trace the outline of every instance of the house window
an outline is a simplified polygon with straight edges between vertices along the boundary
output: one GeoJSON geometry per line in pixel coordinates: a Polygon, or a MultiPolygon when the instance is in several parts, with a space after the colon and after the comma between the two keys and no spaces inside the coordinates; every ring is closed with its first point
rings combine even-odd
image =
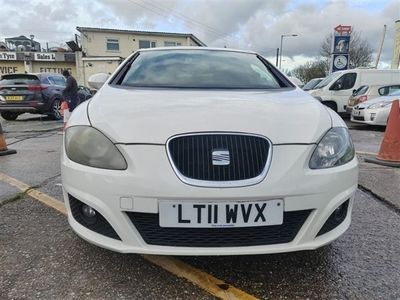
{"type": "Polygon", "coordinates": [[[107,51],[119,51],[119,40],[117,39],[107,39],[106,45],[107,49],[107,51]]]}
{"type": "Polygon", "coordinates": [[[145,48],[155,48],[156,46],[156,42],[154,41],[143,40],[139,40],[139,47],[140,49],[145,48]]]}
{"type": "Polygon", "coordinates": [[[164,41],[164,46],[166,47],[181,46],[181,43],[172,41],[164,41]]]}

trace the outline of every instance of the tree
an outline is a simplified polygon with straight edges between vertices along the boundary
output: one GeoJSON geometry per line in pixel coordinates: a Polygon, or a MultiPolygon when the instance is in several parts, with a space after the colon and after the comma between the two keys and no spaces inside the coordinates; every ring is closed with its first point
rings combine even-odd
{"type": "Polygon", "coordinates": [[[317,61],[309,61],[302,65],[301,65],[293,70],[292,73],[295,77],[299,78],[302,82],[306,83],[312,79],[315,78],[320,78],[325,77],[328,71],[328,65],[326,61],[326,60],[321,59],[317,61]]]}
{"type": "MultiPolygon", "coordinates": [[[[349,59],[349,68],[366,67],[371,63],[373,59],[372,56],[373,50],[366,39],[364,39],[359,31],[352,31],[350,40],[349,59]]],[[[325,58],[329,61],[331,55],[333,34],[328,34],[325,38],[321,45],[320,51],[320,55],[325,58]]]]}

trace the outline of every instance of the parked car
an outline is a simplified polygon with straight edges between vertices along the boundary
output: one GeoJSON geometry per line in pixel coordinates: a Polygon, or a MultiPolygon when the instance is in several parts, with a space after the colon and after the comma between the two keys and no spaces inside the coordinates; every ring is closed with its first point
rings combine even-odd
{"type": "Polygon", "coordinates": [[[306,91],[312,90],[325,78],[314,78],[309,81],[303,86],[303,90],[306,91]]]}
{"type": "Polygon", "coordinates": [[[400,90],[400,84],[397,84],[393,85],[364,85],[359,88],[353,92],[352,96],[350,96],[347,107],[346,109],[348,113],[351,113],[353,107],[360,103],[367,101],[380,96],[386,96],[395,91],[400,90]]]}
{"type": "Polygon", "coordinates": [[[398,90],[393,92],[387,96],[383,96],[366,101],[359,104],[354,107],[351,114],[351,121],[356,123],[360,123],[372,125],[386,126],[387,124],[392,102],[395,100],[400,98],[400,90],[398,90]]]}
{"type": "MultiPolygon", "coordinates": [[[[3,118],[7,120],[15,120],[21,114],[27,112],[31,113],[46,114],[57,121],[62,118],[60,111],[61,101],[63,100],[62,93],[65,87],[66,80],[63,76],[57,73],[33,73],[31,74],[16,74],[2,75],[0,82],[0,113],[3,118]]],[[[83,102],[91,97],[91,91],[87,88],[80,85],[78,92],[79,101],[83,102]]]]}
{"type": "Polygon", "coordinates": [[[364,85],[392,85],[400,83],[400,70],[388,70],[366,69],[358,68],[360,69],[353,69],[335,72],[328,76],[317,85],[313,91],[308,91],[311,95],[335,111],[341,113],[347,113],[347,107],[349,98],[355,90],[364,85]]]}
{"type": "Polygon", "coordinates": [[[299,87],[301,88],[305,85],[304,84],[301,80],[296,77],[292,76],[288,76],[287,78],[293,83],[299,87]]]}
{"type": "Polygon", "coordinates": [[[358,163],[349,133],[343,120],[335,113],[293,84],[269,62],[257,53],[232,50],[195,47],[155,48],[138,50],[124,61],[108,80],[95,84],[101,87],[92,99],[80,105],[72,114],[66,126],[63,151],[61,161],[63,194],[70,225],[84,239],[105,248],[126,253],[144,253],[174,255],[226,255],[270,253],[315,249],[333,241],[346,231],[350,224],[354,195],[357,189],[358,163]]]}

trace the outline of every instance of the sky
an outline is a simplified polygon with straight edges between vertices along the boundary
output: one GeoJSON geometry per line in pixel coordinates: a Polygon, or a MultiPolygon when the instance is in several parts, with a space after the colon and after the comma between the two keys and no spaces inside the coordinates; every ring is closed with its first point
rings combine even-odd
{"type": "Polygon", "coordinates": [[[379,67],[386,68],[390,65],[393,53],[395,26],[395,21],[400,19],[400,0],[373,1],[369,0],[304,0],[153,0],[53,0],[49,1],[39,0],[0,0],[0,41],[7,37],[33,34],[36,40],[44,44],[48,42],[50,46],[58,46],[73,38],[78,26],[170,32],[192,33],[209,46],[232,48],[257,51],[275,63],[276,48],[280,47],[280,38],[282,34],[295,34],[299,36],[284,38],[283,49],[282,68],[291,69],[310,60],[318,59],[320,45],[326,36],[332,32],[334,27],[340,24],[352,26],[366,38],[374,50],[374,60],[382,38],[384,25],[388,25],[379,67]]]}

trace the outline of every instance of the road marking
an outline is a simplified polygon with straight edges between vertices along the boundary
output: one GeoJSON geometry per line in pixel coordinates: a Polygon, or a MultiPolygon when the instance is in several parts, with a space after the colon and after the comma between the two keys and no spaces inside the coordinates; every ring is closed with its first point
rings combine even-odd
{"type": "Polygon", "coordinates": [[[26,192],[26,194],[35,199],[39,201],[47,206],[52,208],[65,215],[67,215],[67,212],[65,208],[64,203],[46,194],[39,191],[20,181],[5,174],[0,172],[0,180],[9,184],[19,189],[23,192],[26,192]]]}
{"type": "Polygon", "coordinates": [[[173,257],[152,255],[142,255],[145,259],[179,277],[182,277],[194,283],[211,294],[221,299],[232,299],[255,300],[257,298],[245,292],[230,285],[219,279],[192,266],[185,263],[180,260],[173,257]]]}
{"type": "Polygon", "coordinates": [[[360,151],[356,151],[357,154],[365,155],[376,156],[379,154],[371,152],[360,151]]]}
{"type": "MultiPolygon", "coordinates": [[[[185,263],[174,257],[169,256],[147,255],[142,255],[143,258],[151,263],[160,267],[176,276],[183,278],[196,285],[210,294],[221,299],[238,300],[255,300],[257,298],[239,289],[234,287],[215,277],[190,265],[185,263]]],[[[31,197],[45,205],[67,216],[67,212],[64,203],[44,193],[39,191],[20,181],[3,173],[0,172],[0,181],[2,181],[21,190],[31,197]]]]}

